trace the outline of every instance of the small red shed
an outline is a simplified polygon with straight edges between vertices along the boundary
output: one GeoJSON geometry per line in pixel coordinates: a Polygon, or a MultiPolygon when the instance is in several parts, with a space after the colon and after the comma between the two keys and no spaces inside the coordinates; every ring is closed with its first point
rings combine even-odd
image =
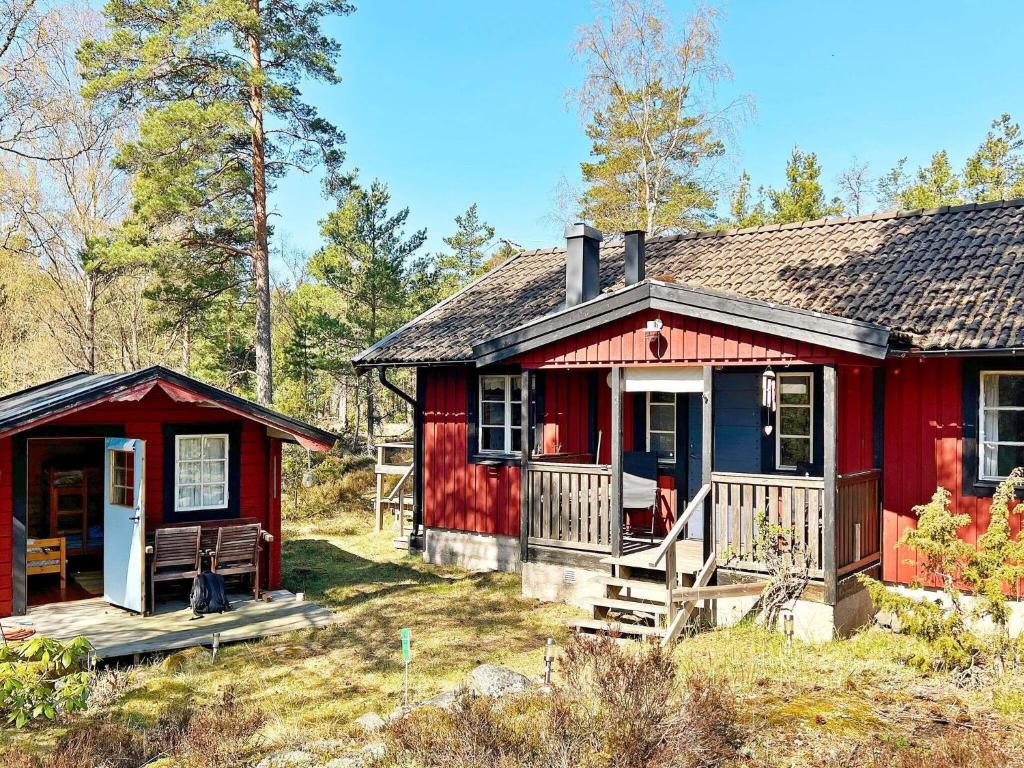
{"type": "Polygon", "coordinates": [[[273,538],[264,554],[263,587],[277,589],[281,578],[281,443],[294,442],[312,450],[329,451],[336,438],[330,433],[164,367],[156,366],[121,374],[78,373],[0,398],[0,616],[25,613],[30,604],[104,596],[112,603],[141,612],[145,603],[145,550],[147,533],[161,526],[184,523],[217,524],[240,518],[256,519],[273,538]],[[25,552],[41,539],[59,539],[67,561],[67,588],[58,594],[35,560],[27,564],[25,552]]]}

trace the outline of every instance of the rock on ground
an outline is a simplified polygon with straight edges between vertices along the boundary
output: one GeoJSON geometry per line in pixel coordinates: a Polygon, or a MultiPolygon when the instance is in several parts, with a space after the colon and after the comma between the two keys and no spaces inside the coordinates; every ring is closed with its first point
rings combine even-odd
{"type": "Polygon", "coordinates": [[[364,731],[371,732],[378,730],[385,725],[386,721],[378,714],[374,712],[368,712],[356,719],[355,723],[362,727],[364,731]]]}
{"type": "Polygon", "coordinates": [[[497,698],[525,691],[531,689],[534,684],[527,676],[500,666],[491,664],[483,664],[474,669],[470,674],[471,687],[481,695],[497,698]]]}
{"type": "Polygon", "coordinates": [[[257,764],[257,768],[305,768],[314,764],[314,757],[310,754],[306,752],[298,750],[290,750],[273,753],[262,760],[257,764]]]}

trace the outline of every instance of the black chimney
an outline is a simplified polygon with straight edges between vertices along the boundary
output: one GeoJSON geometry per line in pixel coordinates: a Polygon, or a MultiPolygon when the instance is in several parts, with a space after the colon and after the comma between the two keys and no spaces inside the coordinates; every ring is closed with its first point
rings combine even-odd
{"type": "Polygon", "coordinates": [[[631,230],[625,232],[625,286],[633,285],[642,281],[646,278],[645,252],[645,230],[631,230]]]}
{"type": "Polygon", "coordinates": [[[572,307],[597,297],[600,291],[599,266],[601,232],[581,222],[565,227],[566,247],[566,307],[572,307]]]}

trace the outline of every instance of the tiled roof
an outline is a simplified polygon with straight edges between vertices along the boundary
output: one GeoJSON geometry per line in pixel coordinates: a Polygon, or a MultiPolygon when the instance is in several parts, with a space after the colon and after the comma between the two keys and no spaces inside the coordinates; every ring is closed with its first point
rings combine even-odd
{"type": "MultiPolygon", "coordinates": [[[[743,296],[886,326],[925,350],[990,350],[1024,346],[1024,199],[917,211],[891,212],[748,229],[653,238],[646,245],[648,277],[733,292],[743,296]]],[[[471,360],[471,345],[558,309],[564,300],[565,248],[525,251],[419,317],[362,354],[357,364],[408,364],[471,360]]],[[[601,243],[601,290],[607,292],[623,286],[623,248],[621,239],[601,243]]]]}

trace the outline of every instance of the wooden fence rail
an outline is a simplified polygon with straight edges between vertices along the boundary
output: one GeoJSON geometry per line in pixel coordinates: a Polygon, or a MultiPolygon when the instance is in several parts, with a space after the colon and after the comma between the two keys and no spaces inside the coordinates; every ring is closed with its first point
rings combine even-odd
{"type": "Polygon", "coordinates": [[[779,525],[791,531],[796,540],[806,545],[810,556],[810,575],[815,578],[821,578],[823,565],[822,519],[824,495],[824,479],[816,478],[713,472],[711,484],[714,544],[721,565],[752,571],[765,571],[765,566],[755,557],[754,546],[758,532],[757,521],[765,513],[769,523],[779,525]]]}
{"type": "Polygon", "coordinates": [[[861,569],[880,560],[880,470],[873,469],[837,476],[836,520],[836,565],[839,576],[861,569]]]}
{"type": "Polygon", "coordinates": [[[558,462],[530,462],[527,467],[529,500],[529,543],[600,552],[611,552],[611,469],[606,465],[573,464],[558,462]]]}

